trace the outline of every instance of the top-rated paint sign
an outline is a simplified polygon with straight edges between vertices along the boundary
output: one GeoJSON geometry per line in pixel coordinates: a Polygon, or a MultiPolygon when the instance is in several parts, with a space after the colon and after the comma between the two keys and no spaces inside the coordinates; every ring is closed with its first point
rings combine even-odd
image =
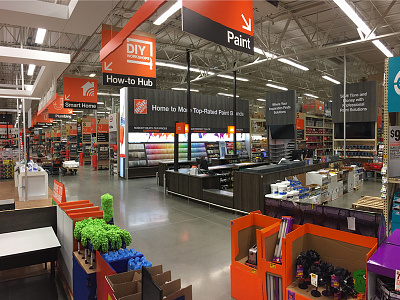
{"type": "Polygon", "coordinates": [[[237,0],[215,1],[189,0],[182,0],[182,27],[184,31],[232,49],[250,54],[254,54],[253,20],[253,0],[237,0]]]}
{"type": "MultiPolygon", "coordinates": [[[[156,86],[156,44],[155,35],[136,31],[126,39],[120,47],[119,47],[102,61],[103,81],[103,85],[108,85],[128,87],[137,87],[150,88],[154,89],[156,86]]],[[[110,26],[103,25],[102,36],[102,42],[103,46],[111,39],[111,35],[116,35],[119,30],[114,28],[113,29],[112,34],[110,26]]]]}

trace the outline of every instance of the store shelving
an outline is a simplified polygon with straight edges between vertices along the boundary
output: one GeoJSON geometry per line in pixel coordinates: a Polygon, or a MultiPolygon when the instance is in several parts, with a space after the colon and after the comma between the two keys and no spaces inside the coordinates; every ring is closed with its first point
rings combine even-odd
{"type": "Polygon", "coordinates": [[[252,136],[251,139],[251,147],[252,159],[256,157],[259,157],[263,151],[268,151],[268,140],[266,137],[258,136],[257,138],[254,136],[252,136]]]}
{"type": "Polygon", "coordinates": [[[215,158],[220,158],[219,142],[206,142],[205,145],[207,153],[207,157],[208,159],[215,158]]]}
{"type": "Polygon", "coordinates": [[[305,127],[305,138],[306,144],[308,149],[316,149],[317,156],[331,155],[333,150],[333,125],[331,117],[319,116],[312,115],[306,114],[305,127]]]}
{"type": "MultiPolygon", "coordinates": [[[[239,158],[240,159],[244,160],[249,159],[249,154],[248,152],[244,141],[238,141],[240,142],[236,142],[237,148],[237,154],[239,158]]],[[[227,154],[233,154],[233,142],[226,142],[227,150],[227,154]]]]}

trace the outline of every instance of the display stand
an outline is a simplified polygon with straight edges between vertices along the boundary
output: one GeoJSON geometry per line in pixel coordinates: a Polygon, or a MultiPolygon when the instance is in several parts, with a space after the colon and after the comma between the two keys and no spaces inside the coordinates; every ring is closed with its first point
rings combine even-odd
{"type": "MultiPolygon", "coordinates": [[[[28,184],[28,193],[27,200],[37,200],[48,199],[48,173],[40,167],[39,171],[31,172],[27,172],[28,184]]],[[[21,170],[17,177],[18,181],[18,193],[20,202],[25,200],[25,177],[26,179],[25,171],[21,172],[21,170]]]]}

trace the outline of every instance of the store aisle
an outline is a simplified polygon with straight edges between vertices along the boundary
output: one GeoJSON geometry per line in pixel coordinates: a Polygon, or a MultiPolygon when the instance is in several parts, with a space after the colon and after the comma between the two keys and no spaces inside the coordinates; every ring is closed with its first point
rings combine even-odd
{"type": "Polygon", "coordinates": [[[181,278],[184,286],[193,284],[193,299],[230,299],[230,220],[237,218],[235,214],[215,209],[187,200],[163,194],[162,188],[156,186],[155,178],[128,180],[120,180],[116,177],[109,176],[107,171],[92,172],[90,167],[80,167],[76,176],[72,175],[49,177],[49,184],[51,188],[54,179],[61,181],[66,187],[67,201],[88,199],[96,205],[100,205],[100,196],[106,193],[111,193],[114,197],[115,224],[132,233],[133,241],[131,246],[145,254],[148,260],[155,264],[163,264],[166,270],[171,270],[174,278],[181,278]]]}

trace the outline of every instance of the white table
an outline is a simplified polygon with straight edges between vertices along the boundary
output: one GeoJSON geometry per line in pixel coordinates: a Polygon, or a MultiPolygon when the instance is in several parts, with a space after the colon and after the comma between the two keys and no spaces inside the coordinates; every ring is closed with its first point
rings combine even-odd
{"type": "Polygon", "coordinates": [[[33,229],[13,232],[0,234],[0,270],[5,270],[25,266],[48,262],[49,260],[51,263],[51,271],[52,277],[54,277],[55,267],[55,262],[57,259],[57,251],[61,246],[56,236],[52,227],[44,227],[33,229]]]}

